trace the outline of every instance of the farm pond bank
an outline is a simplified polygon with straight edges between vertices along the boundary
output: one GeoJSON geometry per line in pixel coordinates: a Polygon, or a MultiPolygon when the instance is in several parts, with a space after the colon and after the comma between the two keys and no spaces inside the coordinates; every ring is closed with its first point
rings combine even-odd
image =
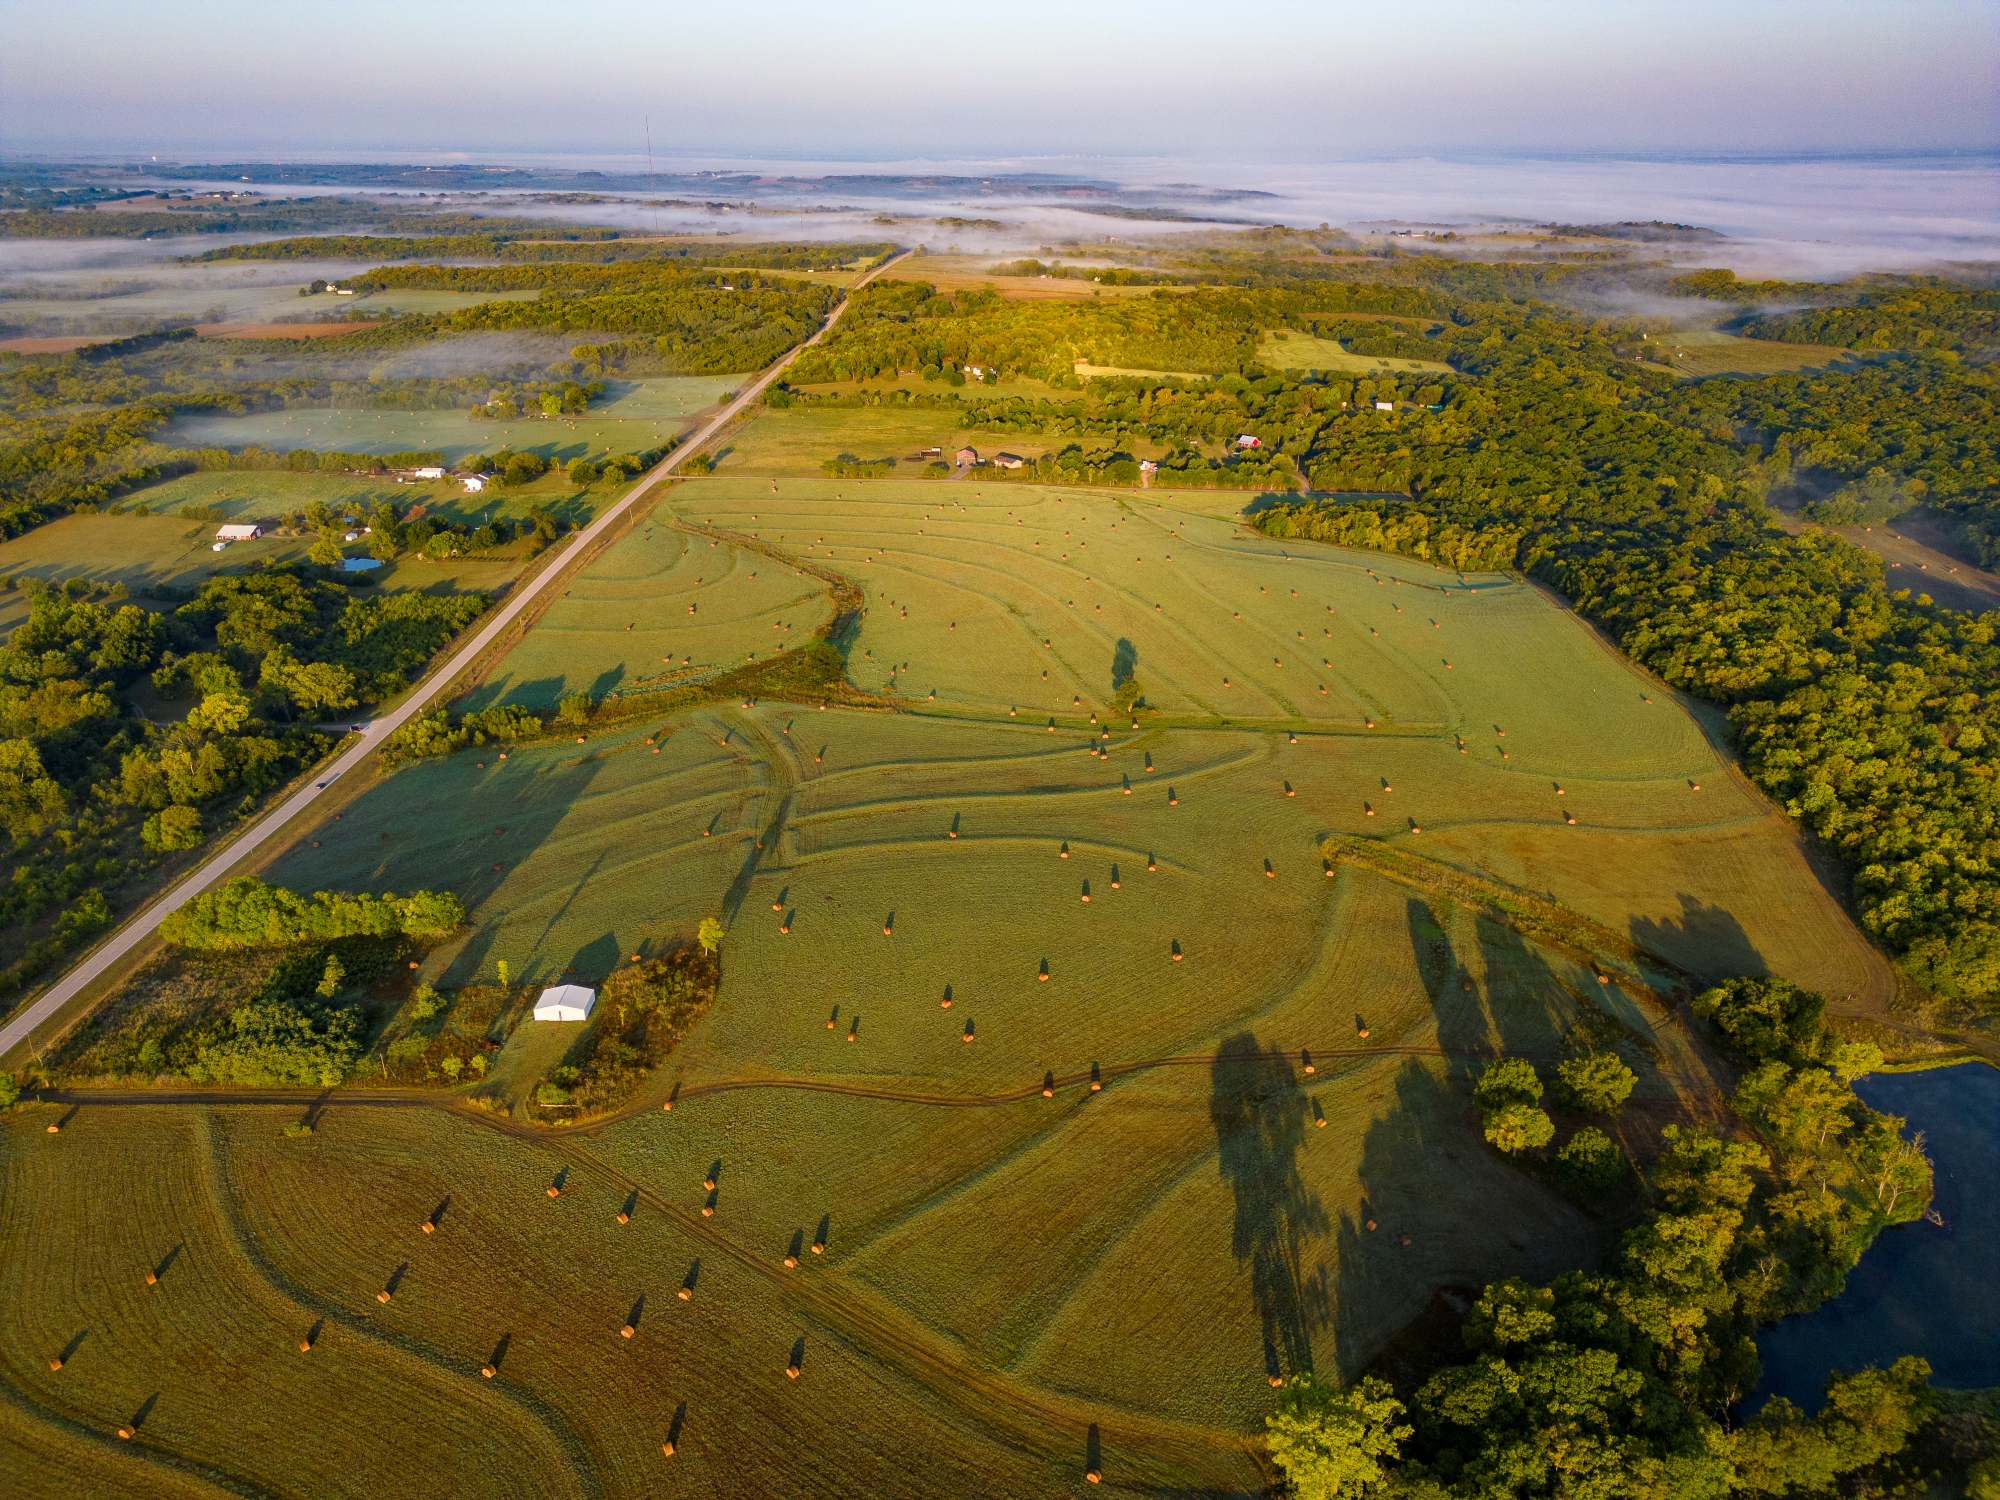
{"type": "Polygon", "coordinates": [[[1883,1233],[1849,1276],[1844,1294],[1808,1316],[1786,1321],[1759,1339],[1765,1379],[1750,1406],[1778,1394],[1807,1409],[1817,1409],[1828,1373],[1890,1363],[1906,1353],[1921,1356],[1932,1364],[1934,1385],[1969,1390],[2000,1385],[2000,1201],[1991,1188],[2000,1175],[2000,1070],[1974,1064],[1909,1074],[1875,1075],[1856,1081],[1855,1090],[1871,1108],[1907,1119],[1907,1132],[1923,1131],[1935,1166],[1935,1222],[1920,1220],[1883,1233]]]}

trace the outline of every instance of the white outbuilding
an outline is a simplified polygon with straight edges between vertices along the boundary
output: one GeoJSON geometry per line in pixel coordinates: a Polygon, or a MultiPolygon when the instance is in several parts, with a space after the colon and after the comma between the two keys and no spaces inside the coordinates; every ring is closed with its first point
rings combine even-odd
{"type": "Polygon", "coordinates": [[[225,524],[219,528],[216,534],[217,539],[225,542],[260,538],[263,534],[261,527],[254,524],[225,524]]]}
{"type": "Polygon", "coordinates": [[[436,466],[417,467],[413,472],[413,477],[425,480],[436,480],[444,477],[444,471],[442,467],[436,466]]]}
{"type": "Polygon", "coordinates": [[[590,988],[574,985],[562,985],[546,988],[535,1003],[534,1016],[535,1021],[581,1021],[587,1018],[594,1004],[595,992],[590,988]]]}

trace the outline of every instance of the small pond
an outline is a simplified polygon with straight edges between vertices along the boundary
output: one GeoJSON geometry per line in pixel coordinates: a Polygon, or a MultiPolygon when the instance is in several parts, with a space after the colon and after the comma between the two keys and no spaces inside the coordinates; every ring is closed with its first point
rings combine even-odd
{"type": "Polygon", "coordinates": [[[1856,1091],[1872,1108],[1907,1119],[1909,1131],[1923,1131],[1937,1176],[1934,1208],[1941,1223],[1921,1221],[1882,1233],[1848,1278],[1844,1294],[1809,1316],[1786,1321],[1759,1339],[1765,1378],[1747,1407],[1753,1411],[1770,1395],[1782,1395],[1808,1410],[1817,1410],[1829,1372],[1890,1363],[1907,1353],[1928,1359],[1936,1386],[1960,1389],[2000,1386],[2000,1071],[1976,1063],[1917,1073],[1875,1075],[1856,1081],[1856,1091]]]}

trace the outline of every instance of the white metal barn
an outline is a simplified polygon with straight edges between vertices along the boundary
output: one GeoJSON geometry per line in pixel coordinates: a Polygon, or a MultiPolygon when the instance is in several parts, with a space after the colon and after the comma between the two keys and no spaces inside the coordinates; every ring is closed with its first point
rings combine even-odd
{"type": "Polygon", "coordinates": [[[535,1021],[581,1021],[587,1018],[594,1004],[595,992],[590,988],[574,985],[563,985],[546,988],[535,1003],[534,1016],[535,1021]]]}
{"type": "Polygon", "coordinates": [[[260,538],[263,534],[261,527],[253,524],[225,524],[219,528],[216,534],[217,539],[225,542],[260,538]]]}

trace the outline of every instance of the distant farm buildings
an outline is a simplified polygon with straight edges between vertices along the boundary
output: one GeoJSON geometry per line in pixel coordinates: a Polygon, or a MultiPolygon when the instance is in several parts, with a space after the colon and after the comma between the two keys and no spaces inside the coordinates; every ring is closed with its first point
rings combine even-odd
{"type": "Polygon", "coordinates": [[[465,488],[468,492],[478,492],[484,489],[485,481],[483,477],[476,475],[469,475],[464,477],[462,481],[465,488]]]}
{"type": "Polygon", "coordinates": [[[970,468],[979,464],[980,460],[976,450],[970,447],[961,447],[955,455],[956,466],[960,468],[970,468]]]}
{"type": "Polygon", "coordinates": [[[1025,461],[1020,456],[1009,453],[1003,452],[994,456],[991,462],[994,466],[1012,470],[1017,470],[1024,467],[1025,461]]]}
{"type": "Polygon", "coordinates": [[[444,477],[444,468],[437,466],[417,467],[413,472],[413,477],[426,480],[436,480],[444,477]]]}
{"type": "Polygon", "coordinates": [[[1235,446],[1239,449],[1253,449],[1261,447],[1261,441],[1257,436],[1249,434],[1241,434],[1235,441],[1235,446]]]}
{"type": "Polygon", "coordinates": [[[1377,400],[1374,404],[1376,410],[1381,411],[1394,411],[1394,403],[1391,401],[1381,401],[1377,400]]]}
{"type": "Polygon", "coordinates": [[[263,536],[262,528],[254,524],[226,524],[219,528],[211,550],[221,552],[232,542],[255,539],[263,536]]]}

